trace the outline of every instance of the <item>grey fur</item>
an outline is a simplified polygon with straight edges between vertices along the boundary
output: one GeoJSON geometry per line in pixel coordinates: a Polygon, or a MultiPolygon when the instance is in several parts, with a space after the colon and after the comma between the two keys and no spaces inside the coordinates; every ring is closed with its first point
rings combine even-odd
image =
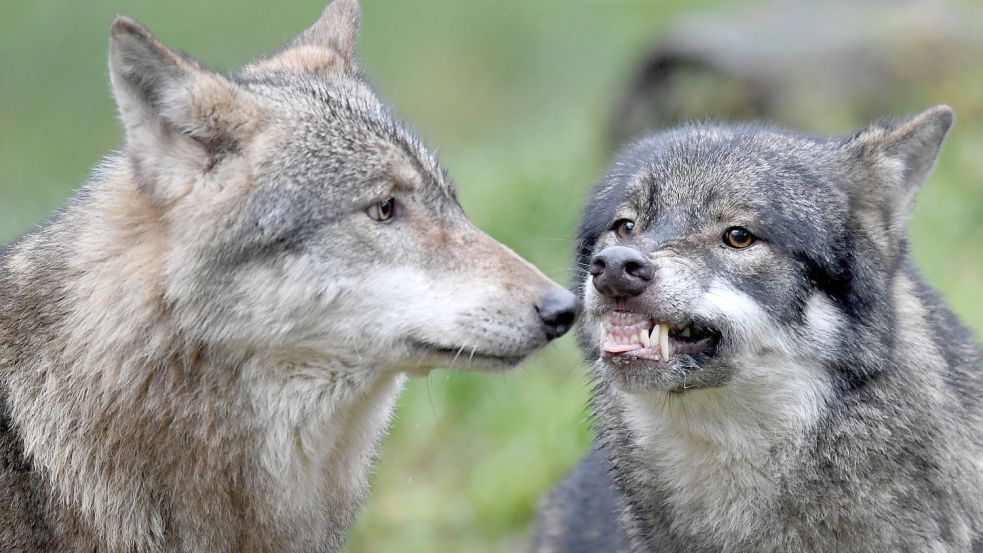
{"type": "Polygon", "coordinates": [[[0,550],[15,552],[328,552],[338,550],[368,485],[366,475],[406,374],[424,374],[437,365],[469,370],[503,370],[515,365],[562,330],[544,328],[540,300],[548,296],[552,310],[576,299],[522,259],[472,226],[456,201],[452,184],[429,151],[394,118],[363,80],[354,59],[359,11],[356,0],[336,0],[314,26],[274,55],[226,78],[167,48],[136,21],[118,17],[111,29],[110,74],[127,140],[119,152],[107,156],[75,198],[46,224],[0,252],[0,550]],[[382,206],[395,197],[395,215],[387,221],[382,206]]]}
{"type": "Polygon", "coordinates": [[[593,370],[596,427],[607,470],[599,469],[596,457],[579,466],[542,506],[536,552],[598,551],[587,538],[577,543],[562,536],[579,535],[583,528],[628,542],[625,551],[872,552],[910,551],[969,552],[983,549],[983,376],[979,344],[919,276],[908,256],[905,227],[916,193],[933,164],[954,116],[944,105],[904,120],[876,122],[853,136],[830,139],[759,126],[698,125],[657,134],[627,148],[595,191],[582,216],[575,285],[586,301],[579,339],[593,370]],[[697,321],[720,329],[716,353],[674,357],[668,365],[599,352],[599,327],[611,309],[627,310],[667,322],[697,321]],[[597,294],[585,269],[596,252],[615,243],[642,250],[656,267],[656,277],[643,295],[618,302],[597,294]],[[760,239],[743,251],[725,246],[720,238],[730,225],[744,225],[760,239]],[[609,229],[621,217],[636,220],[635,234],[620,239],[609,229]],[[612,488],[618,492],[614,502],[585,501],[612,488]],[[610,508],[620,510],[620,524],[596,525],[610,521],[610,508]]]}

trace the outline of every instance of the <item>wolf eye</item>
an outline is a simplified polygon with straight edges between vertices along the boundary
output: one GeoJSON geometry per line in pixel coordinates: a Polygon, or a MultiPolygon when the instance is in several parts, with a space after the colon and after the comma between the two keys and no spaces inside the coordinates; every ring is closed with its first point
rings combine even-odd
{"type": "Polygon", "coordinates": [[[635,222],[628,219],[622,219],[615,222],[612,228],[620,238],[626,238],[632,235],[635,227],[635,222]]]}
{"type": "Polygon", "coordinates": [[[743,227],[731,227],[724,231],[723,238],[724,243],[733,248],[738,249],[744,249],[752,245],[757,239],[750,231],[743,227]]]}
{"type": "Polygon", "coordinates": [[[366,211],[369,217],[378,222],[386,222],[390,220],[394,217],[396,210],[396,201],[392,198],[388,198],[370,206],[366,211]]]}

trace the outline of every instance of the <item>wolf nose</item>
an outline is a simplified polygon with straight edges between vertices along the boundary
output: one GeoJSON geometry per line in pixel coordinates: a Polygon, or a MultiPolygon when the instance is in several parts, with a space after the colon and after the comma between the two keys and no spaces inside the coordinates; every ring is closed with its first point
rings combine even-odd
{"type": "Polygon", "coordinates": [[[613,246],[605,249],[593,257],[588,270],[593,277],[593,285],[603,295],[614,298],[621,298],[637,296],[644,292],[654,277],[655,270],[651,262],[637,249],[621,246],[613,246]]]}
{"type": "Polygon", "coordinates": [[[539,298],[535,305],[536,310],[544,324],[546,334],[549,339],[555,339],[566,333],[573,325],[581,308],[580,300],[568,290],[560,288],[556,288],[547,292],[539,298]]]}

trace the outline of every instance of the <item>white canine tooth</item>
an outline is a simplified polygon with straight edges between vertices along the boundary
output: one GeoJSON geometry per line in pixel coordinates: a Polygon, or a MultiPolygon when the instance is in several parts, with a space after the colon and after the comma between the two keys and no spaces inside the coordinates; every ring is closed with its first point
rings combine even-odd
{"type": "Polygon", "coordinates": [[[661,326],[659,324],[655,324],[653,328],[649,337],[648,336],[649,347],[656,346],[658,345],[658,340],[661,326]]]}
{"type": "Polygon", "coordinates": [[[661,325],[660,329],[659,338],[660,353],[663,361],[668,361],[670,357],[669,334],[669,324],[661,325]]]}
{"type": "Polygon", "coordinates": [[[639,333],[640,343],[644,348],[648,348],[651,346],[651,342],[648,330],[643,328],[639,333]]]}
{"type": "Polygon", "coordinates": [[[690,338],[692,333],[691,331],[691,327],[687,326],[682,331],[680,335],[685,338],[690,338]]]}

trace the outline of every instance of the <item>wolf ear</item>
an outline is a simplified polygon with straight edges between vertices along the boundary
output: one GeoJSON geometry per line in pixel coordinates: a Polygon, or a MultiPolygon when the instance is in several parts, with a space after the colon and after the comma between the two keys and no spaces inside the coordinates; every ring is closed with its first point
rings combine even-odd
{"type": "Polygon", "coordinates": [[[127,150],[144,169],[174,165],[176,156],[207,172],[225,154],[236,150],[240,141],[248,137],[260,122],[259,109],[238,87],[223,77],[202,68],[196,62],[169,49],[139,23],[126,17],[117,17],[111,26],[109,55],[111,83],[126,134],[127,150]]]}
{"type": "Polygon", "coordinates": [[[292,40],[278,53],[249,67],[250,70],[273,69],[284,69],[301,73],[333,73],[356,74],[355,58],[358,42],[360,15],[360,8],[357,0],[335,0],[324,9],[321,16],[314,24],[292,40]]]}
{"type": "Polygon", "coordinates": [[[357,48],[360,19],[360,8],[358,0],[335,0],[327,6],[318,20],[294,40],[292,45],[313,46],[335,51],[349,64],[354,60],[357,48]]]}
{"type": "Polygon", "coordinates": [[[852,193],[855,205],[870,212],[883,224],[890,235],[903,234],[907,220],[913,210],[915,197],[936,162],[943,142],[954,121],[954,111],[948,106],[940,105],[908,118],[900,120],[873,123],[854,136],[848,143],[852,155],[861,164],[861,175],[852,193]]]}

